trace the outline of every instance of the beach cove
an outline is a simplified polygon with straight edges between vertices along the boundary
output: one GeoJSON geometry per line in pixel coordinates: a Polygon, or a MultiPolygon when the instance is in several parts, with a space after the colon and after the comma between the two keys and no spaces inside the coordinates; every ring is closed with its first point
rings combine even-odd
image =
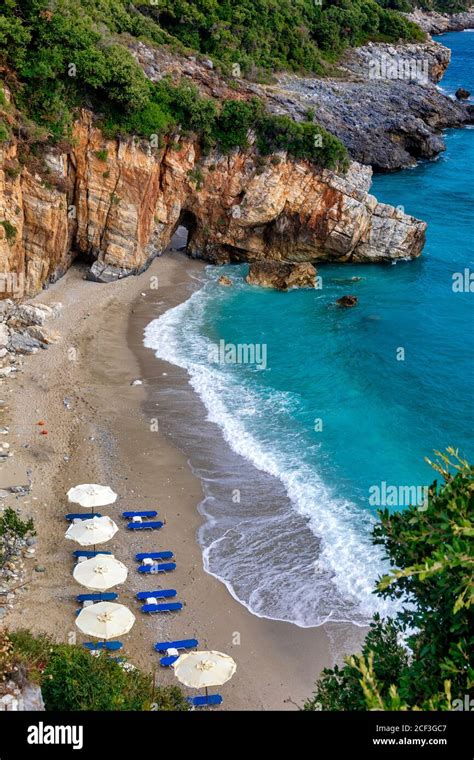
{"type": "Polygon", "coordinates": [[[23,514],[32,514],[38,534],[37,555],[27,566],[28,590],[19,590],[16,603],[2,619],[5,626],[49,633],[62,642],[74,635],[75,595],[81,591],[72,578],[73,561],[69,542],[64,541],[67,489],[79,481],[106,482],[120,495],[116,503],[101,511],[111,516],[121,529],[106,546],[130,569],[126,584],[118,589],[119,599],[137,614],[137,621],[130,635],[124,637],[125,651],[132,663],[147,669],[158,668],[157,679],[165,685],[176,682],[171,672],[160,668],[153,643],[169,638],[197,637],[201,646],[229,652],[238,664],[237,674],[223,690],[224,709],[295,709],[311,692],[314,681],[321,668],[333,663],[336,651],[353,648],[364,630],[352,626],[303,630],[291,624],[256,618],[229,595],[223,584],[203,571],[201,550],[195,539],[202,520],[196,508],[203,496],[199,480],[190,472],[185,455],[173,446],[166,434],[166,422],[157,406],[162,380],[172,381],[177,395],[187,382],[183,371],[155,360],[153,353],[143,347],[143,330],[151,319],[186,297],[200,284],[204,266],[173,252],[155,260],[146,274],[101,287],[82,279],[82,269],[73,267],[64,278],[37,299],[43,303],[61,301],[65,305],[56,325],[63,337],[60,342],[26,361],[22,373],[2,391],[14,454],[9,462],[5,485],[24,480],[27,468],[33,469],[32,494],[8,501],[23,514]],[[159,584],[175,588],[186,607],[175,616],[141,616],[134,594],[147,586],[136,571],[135,552],[156,549],[173,549],[178,568],[159,584]],[[156,508],[167,523],[160,533],[147,532],[138,537],[123,528],[122,510],[156,508]],[[39,436],[36,420],[45,420],[49,436],[39,436]],[[77,350],[75,362],[69,359],[71,346],[77,350]],[[159,432],[151,431],[153,421],[158,419],[159,432]],[[159,289],[148,287],[158,277],[159,289]],[[139,378],[144,385],[130,385],[139,378]],[[45,572],[34,572],[39,565],[45,572]]]}
{"type": "MultiPolygon", "coordinates": [[[[398,606],[373,595],[375,582],[387,569],[380,549],[372,545],[371,534],[378,508],[408,508],[412,493],[421,503],[434,474],[424,458],[453,445],[468,459],[472,456],[472,396],[474,357],[469,331],[473,321],[470,290],[459,287],[473,261],[469,228],[474,192],[470,170],[474,147],[472,127],[445,132],[446,150],[433,161],[424,161],[401,172],[374,175],[371,191],[378,199],[428,222],[426,246],[420,259],[390,265],[318,264],[323,289],[299,289],[286,293],[248,286],[246,265],[208,269],[204,287],[185,302],[148,326],[144,342],[158,354],[186,370],[190,378],[188,415],[178,415],[171,385],[166,399],[172,430],[204,483],[205,497],[200,508],[205,520],[199,534],[207,569],[226,584],[230,592],[255,614],[308,627],[320,625],[328,620],[365,625],[374,612],[392,615],[398,606]],[[246,345],[266,352],[266,370],[254,363],[209,362],[221,344],[233,346],[246,345]],[[339,309],[337,300],[349,293],[359,299],[356,308],[339,309]],[[204,402],[208,416],[204,424],[199,410],[193,411],[193,390],[204,402]],[[396,495],[388,505],[383,497],[384,484],[389,484],[396,495]],[[205,436],[205,457],[199,457],[198,439],[205,436]],[[232,491],[241,491],[239,504],[232,503],[232,491]],[[228,445],[215,436],[216,424],[228,445]],[[225,288],[220,281],[222,275],[232,283],[225,288]]],[[[439,86],[452,97],[462,81],[472,90],[473,33],[463,32],[444,35],[438,39],[452,49],[452,62],[439,86]]]]}
{"type": "MultiPolygon", "coordinates": [[[[79,589],[72,579],[71,547],[64,540],[67,489],[78,482],[108,483],[119,495],[119,501],[105,510],[122,528],[107,547],[130,568],[127,583],[119,591],[119,600],[138,613],[135,628],[125,639],[125,651],[133,663],[148,669],[159,665],[152,643],[167,638],[197,637],[202,648],[219,649],[233,655],[238,667],[236,677],[223,689],[224,709],[294,709],[308,696],[321,669],[334,663],[345,652],[357,651],[368,615],[346,608],[335,623],[324,623],[335,604],[328,586],[323,586],[329,611],[312,605],[316,618],[304,618],[308,605],[305,588],[294,569],[303,571],[306,583],[314,583],[321,575],[316,562],[322,548],[317,534],[308,535],[307,515],[292,513],[286,486],[269,471],[256,470],[251,461],[223,441],[219,427],[189,385],[186,369],[156,358],[153,351],[143,345],[143,333],[150,323],[185,301],[209,281],[203,265],[174,252],[156,259],[144,274],[104,286],[85,281],[81,265],[73,266],[59,282],[35,299],[43,303],[61,301],[65,305],[56,325],[62,341],[26,361],[15,382],[7,380],[1,394],[7,402],[6,418],[14,455],[6,468],[7,485],[25,481],[26,470],[32,469],[33,487],[30,495],[9,499],[8,504],[34,517],[39,540],[35,559],[28,562],[29,582],[2,620],[7,626],[45,631],[67,642],[74,631],[75,596],[79,589]],[[145,549],[172,549],[177,557],[177,569],[160,583],[177,589],[186,606],[177,616],[141,616],[133,595],[144,587],[135,571],[134,553],[145,549]],[[232,496],[238,480],[246,521],[259,528],[253,505],[267,504],[262,519],[273,519],[274,533],[270,535],[280,566],[272,566],[272,580],[257,609],[236,593],[233,583],[239,573],[257,585],[254,561],[258,558],[260,567],[270,567],[266,547],[249,541],[235,530],[236,511],[232,496]],[[160,533],[135,536],[124,530],[123,509],[156,508],[167,524],[160,533]],[[218,546],[221,535],[231,536],[232,582],[221,583],[208,548],[218,546]],[[214,508],[219,499],[228,503],[224,529],[206,545],[205,531],[216,527],[214,508]],[[278,589],[278,602],[289,622],[273,619],[265,605],[278,589]],[[39,438],[37,420],[45,420],[49,435],[39,438]],[[249,554],[239,551],[242,538],[249,554]],[[280,582],[291,577],[293,587],[280,582]]],[[[415,288],[424,260],[373,273],[350,267],[324,268],[335,284],[331,298],[355,287],[350,278],[359,275],[372,281],[361,285],[364,293],[378,298],[377,309],[396,294],[396,277],[403,266],[405,285],[415,288]]],[[[403,175],[377,178],[375,194],[388,201],[390,181],[403,175]]],[[[450,160],[451,146],[466,139],[466,133],[451,132],[445,160],[450,160]]],[[[344,541],[345,537],[333,546],[335,559],[344,558],[344,541]]],[[[158,678],[164,683],[174,683],[173,673],[158,669],[158,678]]],[[[369,313],[364,329],[369,332],[381,320],[369,313]]],[[[332,472],[333,482],[350,486],[350,477],[338,478],[337,466],[332,472]]],[[[244,270],[229,268],[227,273],[239,283],[244,270]]],[[[427,173],[433,165],[426,164],[404,174],[427,173]]],[[[288,324],[292,312],[288,300],[282,312],[288,324]]],[[[355,311],[345,314],[346,321],[357,319],[355,311]]],[[[281,300],[294,294],[277,294],[281,300]]],[[[413,302],[407,297],[405,309],[413,302]]]]}

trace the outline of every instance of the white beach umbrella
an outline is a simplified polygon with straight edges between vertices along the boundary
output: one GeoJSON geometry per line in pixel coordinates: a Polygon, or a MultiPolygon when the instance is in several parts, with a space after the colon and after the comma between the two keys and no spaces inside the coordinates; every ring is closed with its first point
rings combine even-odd
{"type": "Polygon", "coordinates": [[[223,653],[216,651],[198,651],[181,655],[174,665],[174,672],[179,681],[186,686],[197,689],[221,685],[227,682],[234,675],[237,666],[234,660],[229,656],[223,653]]]}
{"type": "Polygon", "coordinates": [[[65,534],[65,538],[76,541],[82,546],[89,546],[103,543],[111,539],[119,529],[116,523],[107,515],[102,517],[95,517],[85,520],[79,520],[71,524],[65,534]]]}
{"type": "Polygon", "coordinates": [[[76,624],[82,632],[98,639],[107,640],[128,633],[132,627],[135,621],[135,617],[131,611],[124,605],[107,602],[99,602],[83,609],[76,618],[76,624]]]}
{"type": "Polygon", "coordinates": [[[117,494],[108,486],[104,486],[96,484],[81,484],[70,489],[67,493],[68,501],[72,503],[76,503],[85,508],[92,507],[90,508],[108,505],[114,503],[117,498],[117,494]]]}
{"type": "Polygon", "coordinates": [[[106,590],[114,586],[124,583],[128,575],[128,571],[125,565],[114,557],[110,555],[103,554],[99,554],[89,559],[77,564],[74,569],[73,574],[74,579],[82,585],[90,589],[99,591],[106,590]]]}

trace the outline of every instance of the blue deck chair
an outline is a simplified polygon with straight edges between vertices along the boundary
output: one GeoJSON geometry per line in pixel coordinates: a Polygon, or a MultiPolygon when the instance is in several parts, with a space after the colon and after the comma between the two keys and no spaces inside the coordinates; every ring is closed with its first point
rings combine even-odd
{"type": "Polygon", "coordinates": [[[69,513],[65,515],[65,519],[69,521],[72,521],[76,519],[85,520],[90,519],[96,517],[101,517],[103,516],[99,513],[69,513]]]}
{"type": "Polygon", "coordinates": [[[158,564],[150,566],[141,566],[137,569],[139,573],[148,574],[154,574],[162,572],[168,572],[173,570],[177,567],[175,563],[161,563],[163,564],[158,564]]]}
{"type": "Polygon", "coordinates": [[[181,610],[183,608],[183,604],[179,602],[172,602],[170,603],[150,604],[146,604],[141,607],[141,612],[145,613],[172,612],[181,610]]]}
{"type": "Polygon", "coordinates": [[[164,642],[158,642],[154,645],[154,649],[158,652],[166,652],[168,649],[173,648],[180,650],[181,649],[190,649],[198,646],[199,642],[195,639],[190,639],[186,640],[179,640],[164,642]]]}
{"type": "Polygon", "coordinates": [[[152,511],[126,511],[122,513],[122,517],[126,519],[131,519],[135,517],[156,517],[159,512],[151,510],[152,511]]]}
{"type": "Polygon", "coordinates": [[[83,643],[84,647],[90,650],[96,650],[117,651],[123,648],[123,644],[118,641],[109,641],[105,642],[99,641],[101,642],[89,642],[83,643]]]}
{"type": "Polygon", "coordinates": [[[169,655],[171,656],[167,656],[160,658],[160,666],[165,667],[169,667],[173,665],[179,658],[179,655],[169,655]]]}
{"type": "Polygon", "coordinates": [[[146,530],[148,529],[153,530],[157,530],[162,528],[164,524],[162,521],[150,521],[146,522],[131,522],[126,525],[129,530],[146,530]]]}
{"type": "Polygon", "coordinates": [[[138,592],[135,597],[140,600],[145,600],[148,598],[169,598],[177,596],[177,591],[173,589],[162,589],[158,590],[138,592]]]}
{"type": "Polygon", "coordinates": [[[137,561],[141,561],[148,558],[155,559],[172,559],[174,555],[172,551],[161,551],[159,552],[151,552],[137,553],[135,556],[137,561]]]}
{"type": "Polygon", "coordinates": [[[206,695],[191,697],[186,698],[189,703],[195,707],[215,706],[222,704],[223,700],[222,696],[218,694],[214,694],[212,695],[206,695]]]}
{"type": "Polygon", "coordinates": [[[114,592],[107,592],[103,593],[88,593],[80,594],[75,597],[78,602],[91,601],[95,602],[108,601],[112,601],[118,598],[118,594],[114,592]]]}
{"type": "MultiPolygon", "coordinates": [[[[191,639],[187,640],[180,640],[165,642],[158,642],[153,646],[157,652],[166,652],[170,649],[185,650],[197,647],[199,642],[195,639],[191,639]]],[[[169,667],[175,663],[179,657],[179,655],[167,655],[160,658],[160,666],[165,667],[169,667]]]]}
{"type": "Polygon", "coordinates": [[[77,558],[84,557],[88,558],[92,558],[98,555],[112,555],[112,552],[108,551],[98,551],[78,550],[73,551],[73,556],[77,558]]]}

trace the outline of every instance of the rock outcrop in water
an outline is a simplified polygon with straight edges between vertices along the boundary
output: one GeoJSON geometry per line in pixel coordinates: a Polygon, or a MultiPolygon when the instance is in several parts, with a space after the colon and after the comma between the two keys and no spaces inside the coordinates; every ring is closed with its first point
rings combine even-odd
{"type": "Polygon", "coordinates": [[[18,174],[9,174],[4,163],[16,161],[16,143],[11,143],[0,157],[0,267],[4,297],[30,296],[62,275],[78,253],[91,259],[91,278],[105,282],[143,270],[154,256],[163,252],[179,224],[189,229],[188,252],[214,263],[267,260],[290,263],[323,261],[380,262],[419,256],[424,242],[425,224],[370,196],[371,169],[353,163],[345,177],[328,170],[318,170],[306,161],[290,160],[284,153],[269,158],[264,165],[252,147],[225,155],[214,152],[204,158],[193,140],[176,136],[162,148],[156,151],[131,139],[106,140],[93,124],[92,115],[84,111],[75,128],[73,146],[68,154],[52,153],[46,158],[51,171],[47,182],[24,166],[18,174]]]}
{"type": "Polygon", "coordinates": [[[304,78],[293,74],[281,75],[278,87],[265,88],[270,109],[278,113],[287,113],[297,120],[301,120],[310,107],[314,107],[317,121],[343,141],[353,159],[382,171],[391,171],[414,165],[421,158],[432,158],[445,149],[442,131],[449,127],[459,127],[473,122],[473,110],[470,105],[453,100],[441,92],[436,85],[442,77],[450,61],[450,50],[438,43],[431,41],[421,44],[392,45],[373,43],[348,52],[340,63],[341,77],[337,79],[304,78]]]}
{"type": "Polygon", "coordinates": [[[286,263],[267,261],[251,264],[246,279],[248,283],[264,287],[274,288],[280,290],[288,290],[292,288],[303,288],[308,287],[313,289],[316,285],[316,280],[317,272],[313,265],[309,263],[286,263]]]}

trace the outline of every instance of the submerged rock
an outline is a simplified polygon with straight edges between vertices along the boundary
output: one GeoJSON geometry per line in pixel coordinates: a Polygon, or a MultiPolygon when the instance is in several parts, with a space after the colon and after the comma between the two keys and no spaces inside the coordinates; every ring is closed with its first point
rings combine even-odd
{"type": "Polygon", "coordinates": [[[232,286],[232,281],[228,276],[224,275],[222,275],[219,279],[218,281],[221,285],[229,287],[232,286]]]}
{"type": "Polygon", "coordinates": [[[469,98],[471,93],[463,87],[460,87],[456,90],[455,95],[458,100],[464,100],[469,98]]]}
{"type": "Polygon", "coordinates": [[[341,306],[346,308],[355,306],[358,302],[358,298],[356,296],[352,295],[345,295],[338,299],[337,299],[336,303],[341,306]]]}
{"type": "Polygon", "coordinates": [[[307,262],[303,263],[289,263],[269,261],[251,263],[246,280],[250,284],[282,290],[287,290],[291,288],[296,288],[307,287],[314,288],[316,283],[316,278],[317,272],[313,265],[307,262]]]}

